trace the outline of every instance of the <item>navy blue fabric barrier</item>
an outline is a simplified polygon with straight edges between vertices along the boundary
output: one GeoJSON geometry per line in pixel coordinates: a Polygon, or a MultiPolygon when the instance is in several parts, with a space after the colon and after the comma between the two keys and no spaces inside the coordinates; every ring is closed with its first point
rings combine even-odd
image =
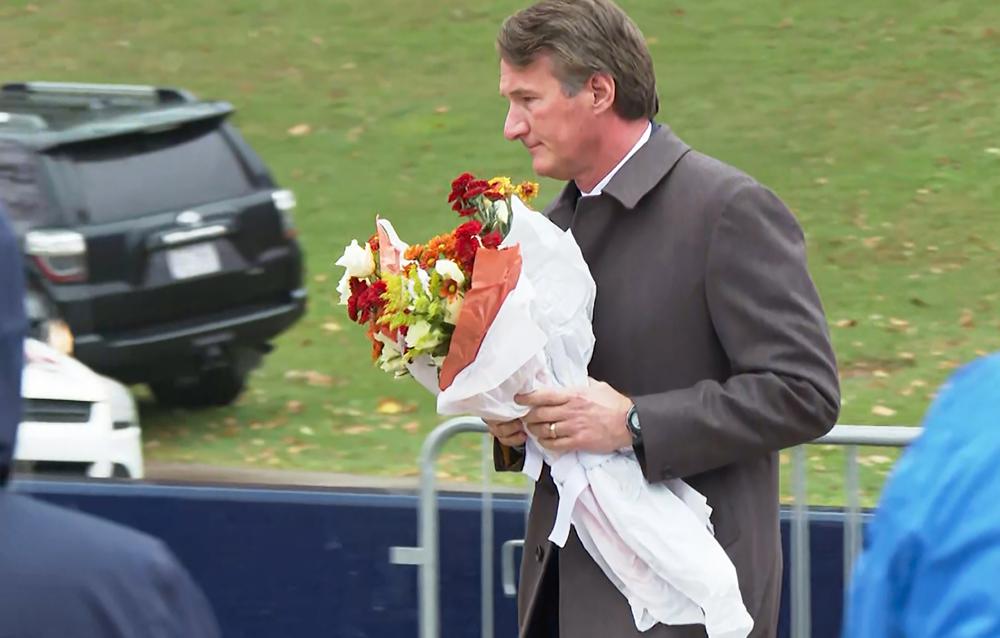
{"type": "MultiPolygon", "coordinates": [[[[389,564],[389,546],[416,546],[417,496],[373,490],[358,491],[161,485],[106,482],[17,481],[14,489],[65,506],[95,514],[155,535],[165,541],[193,575],[211,601],[225,635],[230,638],[339,636],[345,638],[380,638],[418,635],[417,567],[389,564]]],[[[478,495],[445,494],[440,497],[442,637],[473,638],[480,636],[480,500],[478,495]]],[[[834,638],[839,632],[842,603],[842,515],[834,512],[814,512],[811,516],[813,637],[834,638]]],[[[504,540],[523,538],[525,503],[524,498],[494,495],[495,580],[495,636],[516,636],[516,609],[514,600],[503,595],[500,582],[500,547],[504,540]]],[[[781,636],[788,636],[788,588],[783,594],[781,636]]],[[[783,521],[785,556],[789,556],[787,521],[783,521]]],[[[786,560],[785,584],[790,571],[786,560]]]]}

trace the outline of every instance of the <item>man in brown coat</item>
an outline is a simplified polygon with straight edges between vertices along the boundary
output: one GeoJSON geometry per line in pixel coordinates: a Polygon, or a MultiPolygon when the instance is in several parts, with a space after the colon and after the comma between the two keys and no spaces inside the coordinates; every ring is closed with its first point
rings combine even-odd
{"type": "MultiPolygon", "coordinates": [[[[588,372],[595,381],[585,390],[541,390],[518,398],[532,410],[521,422],[492,423],[498,470],[521,469],[526,425],[548,450],[606,452],[633,447],[649,482],[681,477],[709,499],[716,538],[736,566],[745,605],[755,621],[752,637],[775,636],[781,584],[777,450],[813,439],[831,429],[839,413],[839,391],[835,360],[821,303],[807,270],[803,233],[792,214],[774,194],[740,171],[691,149],[667,127],[652,121],[659,107],[651,58],[637,26],[610,0],[544,0],[506,19],[498,37],[501,94],[511,103],[504,126],[505,137],[525,144],[537,174],[569,181],[546,212],[556,224],[573,231],[598,286],[593,322],[597,342],[588,372]]],[[[562,550],[547,542],[559,496],[546,470],[536,486],[527,529],[518,603],[522,636],[602,637],[639,636],[625,600],[586,552],[574,532],[562,550]]],[[[660,625],[640,635],[652,638],[704,637],[704,627],[660,625]]]]}

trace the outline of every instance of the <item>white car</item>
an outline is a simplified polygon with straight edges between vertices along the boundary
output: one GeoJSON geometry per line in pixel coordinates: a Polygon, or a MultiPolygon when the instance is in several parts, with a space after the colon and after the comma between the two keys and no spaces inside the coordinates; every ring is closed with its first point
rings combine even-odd
{"type": "Polygon", "coordinates": [[[23,417],[18,431],[14,457],[20,466],[52,465],[83,466],[88,477],[102,478],[125,475],[131,478],[141,478],[143,474],[141,435],[135,403],[127,388],[113,380],[99,375],[78,361],[37,340],[25,339],[25,364],[22,377],[23,417]]]}

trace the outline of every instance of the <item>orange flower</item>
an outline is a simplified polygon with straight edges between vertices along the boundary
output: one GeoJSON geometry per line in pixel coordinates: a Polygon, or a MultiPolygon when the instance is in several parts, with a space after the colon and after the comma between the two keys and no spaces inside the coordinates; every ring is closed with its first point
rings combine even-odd
{"type": "Polygon", "coordinates": [[[411,261],[417,260],[420,258],[424,248],[421,244],[415,244],[408,247],[404,253],[404,258],[411,261]]]}
{"type": "Polygon", "coordinates": [[[451,299],[455,297],[459,292],[459,286],[453,279],[446,279],[442,284],[439,293],[442,298],[451,299]]]}

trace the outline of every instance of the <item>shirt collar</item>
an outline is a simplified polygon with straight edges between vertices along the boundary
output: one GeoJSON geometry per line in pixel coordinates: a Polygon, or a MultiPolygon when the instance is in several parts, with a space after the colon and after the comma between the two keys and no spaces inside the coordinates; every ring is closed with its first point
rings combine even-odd
{"type": "Polygon", "coordinates": [[[652,123],[648,123],[643,133],[635,144],[631,149],[611,171],[589,192],[581,192],[581,197],[588,197],[600,195],[611,180],[632,156],[649,140],[652,130],[652,123]]]}

